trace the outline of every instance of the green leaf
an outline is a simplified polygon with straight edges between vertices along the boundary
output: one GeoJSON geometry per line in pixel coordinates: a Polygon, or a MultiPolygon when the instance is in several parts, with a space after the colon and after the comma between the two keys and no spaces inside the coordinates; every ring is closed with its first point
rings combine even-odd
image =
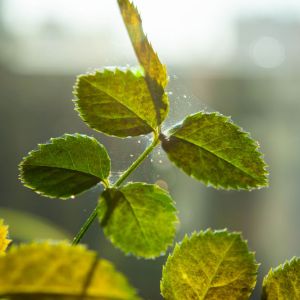
{"type": "Polygon", "coordinates": [[[166,107],[160,109],[159,113],[160,117],[160,122],[157,121],[156,109],[146,84],[141,70],[128,69],[124,71],[117,69],[113,71],[105,68],[102,72],[98,71],[92,74],[88,74],[79,76],[76,83],[74,93],[77,99],[75,101],[76,109],[79,113],[81,118],[92,128],[107,134],[120,137],[135,136],[143,134],[147,134],[155,130],[166,117],[168,110],[168,102],[167,95],[164,93],[162,100],[166,107]]]}
{"type": "Polygon", "coordinates": [[[166,68],[160,61],[157,55],[154,51],[145,34],[142,27],[142,20],[136,7],[128,0],[118,0],[119,5],[122,16],[134,49],[138,59],[145,71],[145,79],[155,106],[157,119],[159,124],[164,120],[161,117],[160,110],[167,111],[169,103],[163,100],[164,93],[164,89],[167,85],[168,79],[166,68]]]}
{"type": "Polygon", "coordinates": [[[94,138],[78,134],[71,135],[67,134],[62,137],[50,139],[50,143],[39,145],[38,150],[30,152],[28,156],[24,158],[20,165],[20,178],[24,185],[45,196],[65,199],[82,192],[94,186],[101,181],[106,183],[110,170],[110,159],[103,145],[99,144],[94,138]]]}
{"type": "Polygon", "coordinates": [[[162,145],[168,156],[176,165],[189,175],[199,180],[208,185],[212,185],[216,188],[235,189],[248,189],[264,187],[268,184],[266,175],[265,164],[258,149],[258,144],[250,138],[249,134],[245,132],[230,121],[230,118],[221,115],[217,113],[209,113],[199,112],[186,118],[183,123],[173,128],[168,138],[162,138],[162,145]]]}
{"type": "Polygon", "coordinates": [[[262,300],[285,300],[287,299],[292,300],[296,300],[300,299],[300,258],[294,257],[289,261],[284,264],[279,266],[273,270],[272,268],[263,281],[263,293],[262,300]]]}
{"type": "Polygon", "coordinates": [[[100,222],[106,234],[114,245],[122,250],[127,254],[131,253],[138,257],[151,258],[158,256],[164,253],[168,247],[173,243],[175,232],[175,226],[177,222],[176,210],[170,196],[166,191],[155,185],[140,183],[130,183],[119,189],[108,189],[101,195],[98,213],[100,222]]]}
{"type": "Polygon", "coordinates": [[[65,243],[52,244],[48,243],[35,244],[16,246],[8,252],[6,256],[0,257],[0,297],[9,297],[9,299],[75,299],[127,300],[138,299],[134,290],[128,283],[125,277],[115,270],[114,266],[109,262],[103,259],[99,260],[95,252],[89,251],[82,246],[71,246],[65,243]]]}
{"type": "Polygon", "coordinates": [[[161,285],[161,292],[164,298],[168,300],[211,299],[248,299],[255,285],[258,266],[255,261],[254,254],[248,251],[247,244],[241,237],[239,233],[229,233],[225,230],[219,231],[214,231],[208,230],[204,232],[195,233],[190,237],[185,236],[181,244],[177,244],[172,255],[169,256],[163,270],[161,285]]]}

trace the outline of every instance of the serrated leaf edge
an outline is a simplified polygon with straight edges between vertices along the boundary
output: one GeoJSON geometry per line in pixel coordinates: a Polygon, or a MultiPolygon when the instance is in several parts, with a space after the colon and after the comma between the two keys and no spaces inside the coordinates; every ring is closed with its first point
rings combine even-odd
{"type": "MultiPolygon", "coordinates": [[[[249,132],[244,131],[241,127],[235,124],[232,120],[230,116],[225,116],[218,112],[211,112],[199,111],[188,116],[180,122],[171,128],[167,130],[165,134],[166,134],[165,139],[169,139],[172,135],[178,139],[182,140],[184,142],[190,143],[195,146],[200,147],[200,146],[186,140],[175,135],[177,129],[184,125],[185,121],[200,113],[202,114],[215,116],[220,117],[227,123],[229,123],[235,127],[239,133],[242,133],[244,137],[248,139],[254,147],[254,152],[257,158],[261,159],[263,172],[261,175],[264,177],[264,183],[253,186],[247,185],[243,186],[237,185],[239,184],[233,185],[221,185],[212,183],[210,180],[201,180],[205,185],[213,187],[217,189],[233,190],[244,190],[251,191],[255,189],[260,189],[269,186],[269,174],[268,169],[267,171],[268,166],[265,162],[264,157],[265,156],[259,149],[259,143],[252,138],[249,132]]],[[[218,156],[219,158],[236,167],[235,165],[223,158],[218,156]]],[[[189,176],[197,180],[200,180],[190,173],[189,176]]],[[[181,168],[176,162],[170,161],[174,164],[181,169],[181,168]]],[[[214,155],[215,154],[204,148],[203,149],[214,155]]],[[[241,168],[237,168],[249,176],[249,174],[244,172],[241,168]]],[[[256,180],[252,175],[250,176],[256,180]]]]}
{"type": "MultiPolygon", "coordinates": [[[[171,200],[170,206],[173,210],[172,212],[174,217],[175,217],[172,223],[172,224],[174,231],[174,236],[176,232],[176,226],[180,223],[179,221],[178,214],[178,210],[176,209],[175,202],[169,193],[169,192],[163,189],[157,185],[155,184],[150,184],[143,182],[129,182],[125,184],[125,185],[118,189],[119,188],[110,188],[106,190],[110,190],[115,189],[121,191],[122,189],[127,187],[133,184],[140,184],[144,186],[154,186],[168,195],[171,200]]],[[[138,259],[151,259],[153,260],[161,256],[164,256],[167,252],[170,246],[171,247],[174,243],[174,239],[165,245],[166,249],[161,252],[157,255],[141,256],[131,253],[133,252],[128,251],[118,244],[118,242],[114,237],[108,236],[105,235],[111,242],[114,246],[123,252],[126,256],[130,256],[132,255],[138,259]]]]}
{"type": "MultiPolygon", "coordinates": [[[[67,133],[61,136],[62,137],[51,138],[45,143],[40,143],[37,145],[37,149],[29,151],[27,155],[23,157],[21,161],[18,166],[19,175],[18,177],[22,184],[26,187],[30,189],[39,195],[44,196],[48,197],[46,198],[56,199],[57,197],[48,194],[38,190],[38,189],[33,187],[31,184],[27,183],[24,177],[24,175],[23,166],[26,165],[26,160],[31,157],[36,153],[37,153],[44,147],[48,145],[52,145],[57,141],[59,141],[63,139],[67,141],[69,137],[82,137],[87,138],[91,140],[102,148],[107,154],[107,152],[106,148],[93,137],[82,134],[77,133],[71,134],[67,134],[67,133]]],[[[99,183],[103,183],[105,186],[109,184],[108,183],[107,178],[100,179],[100,177],[93,174],[88,173],[75,170],[58,167],[53,167],[53,168],[65,170],[71,170],[74,172],[86,174],[92,177],[93,176],[98,179],[99,179],[99,183]]],[[[107,155],[108,160],[111,165],[111,161],[109,155],[107,155]]],[[[60,197],[60,199],[67,199],[71,197],[69,197],[60,197]]],[[[44,167],[48,167],[50,166],[37,165],[36,166],[44,167]]],[[[86,190],[78,194],[79,195],[85,192],[86,190]]]]}
{"type": "Polygon", "coordinates": [[[286,260],[285,262],[281,264],[276,267],[270,269],[267,275],[264,277],[263,282],[263,288],[266,285],[268,280],[270,280],[270,278],[277,274],[280,274],[281,272],[286,270],[295,264],[299,264],[300,266],[300,257],[293,256],[290,260],[286,260]]]}
{"type": "MultiPolygon", "coordinates": [[[[130,4],[138,17],[141,29],[142,32],[145,40],[149,45],[153,52],[155,56],[163,70],[165,75],[167,76],[161,80],[165,81],[165,84],[161,83],[157,81],[157,78],[153,78],[149,76],[151,78],[155,80],[157,84],[163,88],[163,89],[167,86],[168,82],[168,77],[167,68],[165,64],[162,64],[157,53],[154,49],[151,42],[149,40],[147,34],[146,35],[143,28],[143,24],[142,20],[141,15],[137,7],[133,2],[129,0],[129,6],[130,4]]],[[[138,54],[136,50],[133,42],[130,36],[129,31],[128,34],[135,53],[138,60],[142,68],[144,69],[144,68],[141,62],[138,54]]],[[[120,2],[122,1],[118,0],[118,2],[121,13],[122,18],[124,22],[126,29],[127,27],[127,25],[125,21],[123,16],[120,2]]],[[[151,93],[149,89],[150,95],[151,93]]]]}
{"type": "MultiPolygon", "coordinates": [[[[88,72],[84,74],[77,76],[75,83],[73,87],[73,94],[75,98],[72,100],[75,105],[74,109],[79,115],[84,122],[91,128],[108,136],[114,136],[120,138],[126,138],[129,136],[121,136],[104,132],[105,131],[101,131],[94,126],[89,123],[87,116],[87,114],[83,112],[79,105],[80,97],[79,99],[78,92],[80,80],[84,79],[89,76],[94,76],[103,74],[104,75],[108,74],[109,75],[114,75],[118,72],[122,73],[125,75],[129,74],[132,75],[138,79],[142,78],[146,80],[144,76],[144,68],[129,67],[125,67],[121,69],[120,67],[105,67],[101,69],[97,69],[92,72],[88,72]]],[[[149,128],[149,131],[140,135],[145,135],[152,132],[156,132],[157,128],[153,128],[150,124],[129,107],[123,103],[119,101],[116,102],[132,113],[149,128]]],[[[149,97],[151,97],[151,94],[149,90],[149,97]]],[[[111,97],[115,98],[105,92],[104,92],[111,97]]]]}
{"type": "MultiPolygon", "coordinates": [[[[166,272],[166,267],[168,262],[180,251],[181,245],[190,242],[194,239],[200,236],[204,237],[205,236],[207,235],[214,236],[217,234],[224,234],[228,237],[233,236],[235,235],[238,239],[239,238],[242,243],[246,245],[247,249],[248,249],[249,249],[248,245],[248,241],[244,239],[241,232],[234,231],[230,232],[225,227],[224,229],[212,230],[211,228],[207,228],[209,229],[198,231],[200,232],[193,231],[190,236],[187,234],[185,234],[183,239],[179,242],[176,243],[173,252],[169,254],[164,265],[163,264],[162,272],[162,276],[160,282],[160,291],[162,291],[163,281],[164,275],[166,272]]],[[[256,262],[255,255],[256,251],[250,251],[248,250],[248,257],[251,257],[256,269],[256,272],[252,275],[257,275],[258,271],[258,269],[261,264],[256,262]]],[[[257,278],[256,278],[254,283],[250,286],[251,290],[247,296],[250,296],[255,286],[256,286],[257,278]]]]}

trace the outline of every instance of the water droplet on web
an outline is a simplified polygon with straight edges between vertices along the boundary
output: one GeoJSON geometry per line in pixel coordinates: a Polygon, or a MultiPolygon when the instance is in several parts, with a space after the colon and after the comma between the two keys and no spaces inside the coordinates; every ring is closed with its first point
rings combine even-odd
{"type": "Polygon", "coordinates": [[[159,160],[160,165],[162,162],[162,160],[159,160]]]}
{"type": "Polygon", "coordinates": [[[134,154],[130,154],[130,157],[134,157],[134,154]]]}
{"type": "Polygon", "coordinates": [[[173,92],[169,91],[171,92],[168,92],[169,95],[173,95],[173,92]]]}
{"type": "Polygon", "coordinates": [[[73,195],[72,194],[71,199],[75,199],[75,195],[73,195]]]}
{"type": "Polygon", "coordinates": [[[167,182],[161,179],[158,180],[154,183],[163,189],[168,190],[168,186],[167,182]]]}
{"type": "Polygon", "coordinates": [[[154,162],[154,161],[151,157],[150,162],[154,162]]]}
{"type": "Polygon", "coordinates": [[[160,149],[157,153],[157,155],[160,155],[161,154],[160,149]]]}
{"type": "Polygon", "coordinates": [[[141,144],[141,140],[138,140],[137,143],[140,144],[141,144]]]}
{"type": "Polygon", "coordinates": [[[182,96],[186,99],[188,97],[185,95],[182,96]]]}

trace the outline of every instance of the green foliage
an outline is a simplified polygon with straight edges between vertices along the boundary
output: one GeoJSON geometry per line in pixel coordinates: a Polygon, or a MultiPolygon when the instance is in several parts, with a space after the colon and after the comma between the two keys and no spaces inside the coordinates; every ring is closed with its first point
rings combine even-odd
{"type": "Polygon", "coordinates": [[[52,138],[48,144],[39,145],[38,150],[30,152],[28,156],[24,158],[20,166],[20,177],[24,185],[45,196],[64,199],[69,198],[86,190],[94,186],[101,181],[106,182],[110,172],[110,159],[103,145],[99,144],[95,139],[87,136],[78,134],[72,135],[67,134],[60,138],[52,138]]]}
{"type": "Polygon", "coordinates": [[[83,135],[65,135],[61,138],[51,139],[49,144],[39,145],[38,150],[32,152],[20,163],[21,179],[24,185],[45,196],[65,199],[81,193],[102,182],[105,190],[98,206],[84,224],[74,240],[74,244],[78,243],[97,215],[105,233],[114,244],[125,252],[147,258],[158,256],[166,251],[167,247],[172,244],[175,233],[176,211],[168,194],[157,187],[145,184],[132,184],[120,187],[127,178],[142,162],[153,149],[161,142],[171,161],[188,174],[207,184],[228,189],[253,189],[267,185],[265,165],[258,150],[258,144],[226,117],[216,113],[209,114],[202,112],[189,116],[179,125],[171,129],[167,138],[161,131],[161,125],[167,116],[169,108],[169,102],[165,90],[168,80],[166,68],[160,61],[144,33],[140,16],[134,5],[128,0],[118,0],[121,13],[130,38],[140,64],[139,68],[107,69],[90,74],[80,75],[77,80],[74,91],[76,97],[75,107],[81,117],[91,128],[113,136],[124,137],[153,133],[153,142],[121,176],[113,186],[109,183],[110,169],[110,160],[105,148],[94,139],[83,135]]]}
{"type": "Polygon", "coordinates": [[[77,134],[51,140],[49,144],[39,146],[38,150],[30,153],[21,164],[21,179],[25,185],[46,196],[65,199],[82,192],[102,181],[105,189],[100,202],[74,239],[74,244],[78,243],[95,218],[99,218],[104,231],[113,243],[125,252],[147,258],[157,256],[166,251],[168,245],[171,245],[174,234],[175,211],[170,198],[166,193],[151,185],[135,184],[120,187],[127,178],[143,161],[147,156],[160,142],[171,160],[188,174],[207,184],[228,189],[253,189],[267,185],[265,165],[258,150],[258,144],[226,117],[216,113],[209,114],[202,112],[188,116],[183,123],[171,129],[167,138],[161,131],[161,125],[167,116],[169,107],[168,98],[164,90],[168,81],[166,69],[157,56],[144,33],[140,16],[134,5],[129,0],[118,0],[120,10],[130,38],[141,67],[131,69],[106,69],[90,74],[80,75],[77,80],[74,91],[76,97],[75,107],[82,119],[92,128],[107,134],[122,137],[135,136],[152,132],[154,137],[152,143],[141,155],[120,177],[113,186],[108,179],[110,172],[110,161],[105,149],[92,138],[77,134]],[[164,204],[161,200],[162,194],[166,200],[164,204]]]}
{"type": "Polygon", "coordinates": [[[173,242],[175,231],[175,224],[177,223],[176,210],[170,196],[166,191],[155,185],[140,183],[131,183],[119,189],[108,189],[102,194],[98,210],[99,219],[105,233],[110,239],[114,245],[120,248],[126,253],[131,253],[137,256],[151,258],[161,255],[173,242]]]}
{"type": "Polygon", "coordinates": [[[183,123],[171,129],[168,137],[163,139],[162,145],[171,160],[180,168],[189,175],[207,184],[210,184],[217,188],[236,189],[248,189],[266,186],[267,182],[265,164],[261,158],[261,153],[257,150],[258,146],[249,136],[238,127],[231,122],[229,118],[216,113],[209,113],[199,112],[186,118],[183,123]]]}
{"type": "Polygon", "coordinates": [[[272,268],[268,274],[263,281],[263,293],[262,300],[283,300],[287,299],[292,300],[296,300],[300,299],[300,258],[295,258],[295,257],[284,264],[279,266],[273,270],[272,268]]]}
{"type": "MultiPolygon", "coordinates": [[[[112,136],[127,137],[153,133],[153,141],[113,185],[109,180],[110,172],[110,159],[104,147],[91,137],[77,134],[51,139],[49,143],[41,145],[24,158],[20,165],[20,177],[24,185],[45,196],[66,199],[90,189],[101,182],[104,188],[97,206],[83,225],[73,241],[73,247],[65,243],[52,244],[48,243],[25,245],[12,249],[0,258],[0,295],[14,299],[105,299],[110,300],[137,299],[136,293],[121,274],[117,273],[110,263],[97,257],[95,253],[77,245],[94,220],[98,219],[106,235],[116,247],[120,248],[124,253],[146,258],[154,258],[164,253],[173,242],[177,221],[177,213],[172,199],[168,192],[155,185],[140,183],[123,184],[131,173],[139,166],[160,142],[172,162],[189,175],[216,188],[248,190],[268,186],[267,174],[257,142],[228,118],[218,113],[199,112],[186,117],[182,123],[170,129],[167,135],[161,131],[161,127],[168,114],[169,102],[165,89],[168,82],[166,67],[159,60],[143,30],[141,18],[135,6],[128,0],[118,0],[121,13],[140,66],[136,68],[106,69],[78,76],[74,89],[75,107],[81,117],[91,128],[112,136]]],[[[177,245],[164,266],[160,290],[165,299],[179,300],[202,299],[248,299],[255,285],[257,269],[254,254],[248,250],[247,244],[238,233],[208,230],[185,238],[182,243],[177,245]]],[[[264,299],[299,299],[299,260],[297,259],[268,275],[264,282],[264,299]]],[[[6,229],[0,221],[0,251],[4,252],[8,242],[6,229]]]]}
{"type": "Polygon", "coordinates": [[[225,230],[212,232],[210,229],[204,232],[195,233],[190,237],[185,237],[181,244],[177,244],[172,255],[170,255],[163,269],[163,274],[161,284],[161,293],[165,299],[179,300],[186,299],[248,299],[248,298],[256,283],[256,275],[258,266],[255,261],[254,254],[248,251],[247,243],[241,237],[239,233],[229,233],[225,230]]]}
{"type": "Polygon", "coordinates": [[[135,136],[149,133],[155,130],[166,117],[168,110],[168,99],[165,92],[161,100],[164,108],[160,109],[159,114],[159,118],[160,122],[158,122],[156,114],[156,109],[141,70],[128,69],[124,71],[117,69],[113,71],[105,68],[102,72],[97,71],[93,74],[88,74],[79,76],[76,84],[74,93],[77,97],[76,104],[76,109],[79,113],[81,117],[90,127],[107,134],[122,137],[135,136]]]}
{"type": "Polygon", "coordinates": [[[34,244],[24,245],[10,249],[6,256],[0,257],[0,297],[7,297],[10,299],[74,299],[130,300],[139,299],[136,295],[135,291],[129,284],[124,276],[115,270],[114,266],[109,262],[103,259],[98,259],[96,253],[88,250],[81,246],[71,246],[65,243],[52,244],[48,243],[32,243],[34,244]]]}

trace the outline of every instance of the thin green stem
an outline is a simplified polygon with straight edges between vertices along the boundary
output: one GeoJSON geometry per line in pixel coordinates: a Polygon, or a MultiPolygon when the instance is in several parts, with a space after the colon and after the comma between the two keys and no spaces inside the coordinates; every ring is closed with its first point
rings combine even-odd
{"type": "Polygon", "coordinates": [[[158,134],[155,134],[154,138],[152,142],[145,150],[137,159],[137,160],[133,162],[131,166],[125,171],[113,185],[112,187],[119,187],[134,170],[142,163],[145,159],[154,149],[158,144],[159,143],[158,134]]]}
{"type": "MultiPolygon", "coordinates": [[[[154,135],[152,143],[148,146],[145,150],[132,164],[119,178],[119,179],[111,186],[115,188],[120,186],[127,178],[147,157],[154,149],[158,144],[159,142],[159,136],[158,132],[154,132],[154,135]]],[[[92,212],[80,229],[73,240],[72,244],[77,245],[85,234],[97,216],[98,206],[99,205],[97,205],[92,212]]],[[[109,187],[106,183],[105,185],[105,189],[109,187]]]]}
{"type": "Polygon", "coordinates": [[[98,205],[97,205],[92,212],[80,229],[76,236],[74,238],[72,243],[73,245],[77,245],[85,234],[87,230],[88,230],[92,223],[95,219],[97,215],[97,213],[98,205]]]}

